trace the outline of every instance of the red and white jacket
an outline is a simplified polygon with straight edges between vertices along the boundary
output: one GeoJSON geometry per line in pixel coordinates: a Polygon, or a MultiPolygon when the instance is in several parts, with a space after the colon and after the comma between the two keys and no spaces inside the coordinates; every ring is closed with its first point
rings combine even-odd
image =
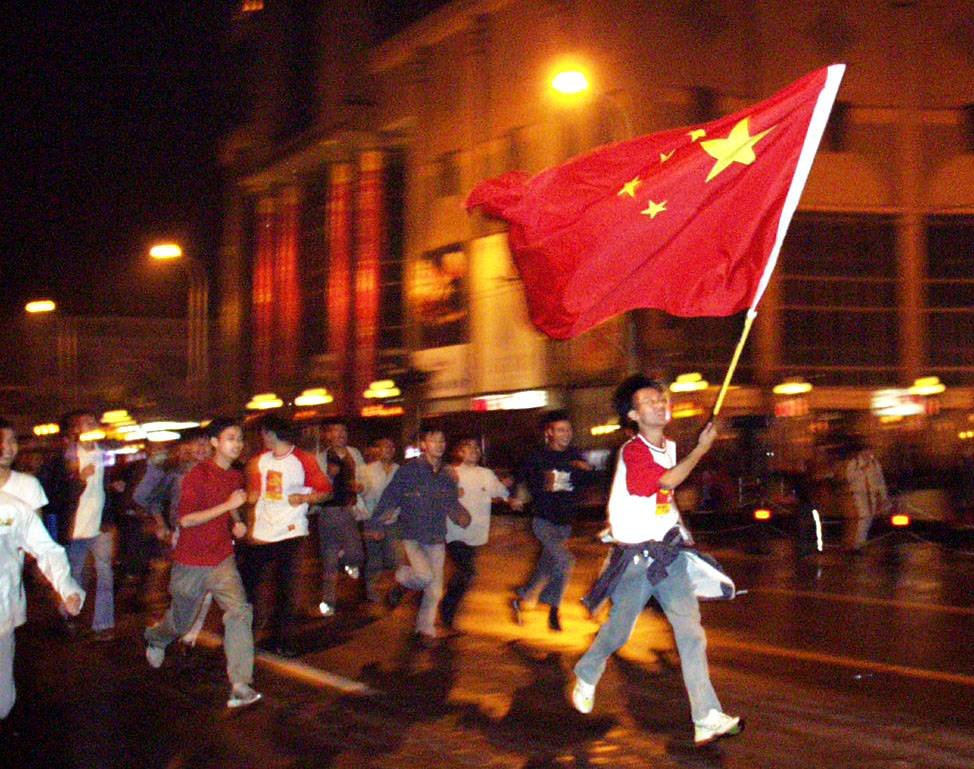
{"type": "Polygon", "coordinates": [[[680,524],[680,517],[671,491],[660,488],[659,483],[661,476],[676,464],[676,444],[668,439],[664,448],[653,446],[640,434],[623,445],[619,454],[608,504],[608,516],[613,538],[619,543],[634,544],[652,540],[661,541],[668,530],[680,524]]]}
{"type": "Polygon", "coordinates": [[[297,448],[293,448],[289,453],[277,458],[271,451],[266,451],[250,462],[247,468],[247,490],[249,495],[257,496],[251,537],[260,542],[275,542],[308,534],[308,503],[293,506],[288,502],[289,495],[313,492],[330,492],[333,487],[313,456],[297,448]]]}

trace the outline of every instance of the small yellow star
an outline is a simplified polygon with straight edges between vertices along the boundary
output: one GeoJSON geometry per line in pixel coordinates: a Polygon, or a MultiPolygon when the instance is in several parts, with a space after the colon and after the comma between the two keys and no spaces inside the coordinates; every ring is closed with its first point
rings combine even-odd
{"type": "Polygon", "coordinates": [[[646,209],[640,212],[645,215],[647,215],[653,220],[658,214],[667,210],[666,205],[667,201],[663,201],[659,203],[649,200],[646,209]]]}
{"type": "Polygon", "coordinates": [[[668,153],[660,153],[659,158],[660,156],[660,162],[661,164],[665,162],[671,158],[675,152],[675,148],[668,153]]]}
{"type": "Polygon", "coordinates": [[[705,129],[696,129],[691,131],[687,135],[691,138],[691,142],[695,142],[699,139],[703,138],[707,135],[705,129]]]}
{"type": "Polygon", "coordinates": [[[749,118],[744,118],[736,124],[726,138],[701,142],[701,146],[704,151],[717,160],[704,181],[708,182],[735,162],[746,165],[750,165],[757,159],[753,148],[763,137],[773,130],[774,126],[754,136],[749,134],[749,118]]]}
{"type": "Polygon", "coordinates": [[[642,180],[638,176],[624,184],[617,194],[619,196],[628,196],[634,198],[637,188],[642,184],[642,180]]]}

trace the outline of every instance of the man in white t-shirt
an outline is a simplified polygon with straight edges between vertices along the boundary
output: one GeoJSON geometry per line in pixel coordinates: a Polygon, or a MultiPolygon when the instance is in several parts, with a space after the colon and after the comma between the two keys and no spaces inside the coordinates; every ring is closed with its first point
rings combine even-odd
{"type": "Polygon", "coordinates": [[[469,589],[476,575],[476,548],[486,544],[489,536],[491,509],[493,500],[504,500],[517,510],[521,508],[520,500],[510,498],[509,489],[500,481],[492,470],[479,464],[482,454],[478,440],[471,438],[465,438],[458,442],[455,453],[460,462],[452,466],[457,478],[459,502],[470,513],[470,523],[465,529],[447,518],[446,550],[454,566],[454,572],[447,586],[440,608],[442,622],[448,631],[455,632],[455,617],[463,598],[469,589]]]}
{"type": "Polygon", "coordinates": [[[13,470],[13,465],[19,450],[19,446],[14,426],[7,420],[0,417],[0,489],[23,501],[32,509],[39,514],[41,509],[49,503],[43,488],[37,478],[31,475],[13,470]]]}
{"type": "Polygon", "coordinates": [[[588,714],[594,706],[595,688],[604,671],[607,659],[628,641],[640,613],[651,598],[656,598],[671,625],[679,653],[685,686],[690,702],[695,744],[699,746],[742,731],[741,719],[724,713],[710,680],[706,652],[706,637],[700,621],[698,597],[732,598],[734,585],[714,564],[688,548],[689,535],[683,528],[672,491],[683,482],[710,448],[718,434],[713,423],[706,424],[693,450],[677,463],[675,442],[667,439],[663,431],[671,416],[666,384],[642,375],[635,375],[624,380],[615,393],[614,404],[621,420],[635,422],[638,432],[620,451],[607,509],[615,546],[597,584],[583,601],[593,610],[602,600],[593,596],[597,589],[612,598],[612,611],[588,651],[575,666],[576,682],[571,698],[575,709],[588,714]]]}
{"type": "Polygon", "coordinates": [[[268,565],[273,564],[276,571],[276,594],[273,612],[267,623],[267,636],[264,645],[279,656],[297,657],[292,635],[300,545],[309,532],[307,515],[310,505],[324,501],[331,493],[332,485],[311,454],[296,447],[297,431],[290,421],[270,414],[261,421],[260,431],[265,451],[250,461],[246,467],[248,502],[254,505],[254,515],[240,573],[249,600],[257,613],[259,584],[268,565]]]}
{"type": "MultiPolygon", "coordinates": [[[[114,586],[113,581],[114,531],[106,515],[105,453],[91,435],[101,427],[93,411],[76,410],[61,418],[61,434],[64,440],[64,450],[44,464],[39,474],[49,500],[48,511],[53,508],[58,518],[59,538],[66,548],[73,578],[80,585],[89,553],[93,558],[96,578],[96,589],[91,629],[95,640],[112,640],[114,636],[114,586]]],[[[69,629],[74,627],[69,620],[69,629]]]]}
{"type": "MultiPolygon", "coordinates": [[[[361,469],[360,478],[362,489],[360,496],[367,516],[366,520],[372,516],[379,499],[399,468],[394,459],[396,452],[396,445],[391,439],[383,437],[373,441],[371,447],[375,458],[361,469]]],[[[393,533],[393,527],[387,527],[381,531],[366,530],[363,535],[365,553],[364,574],[367,601],[374,603],[381,603],[383,599],[378,586],[381,573],[385,570],[394,570],[397,566],[396,539],[393,533]]]]}

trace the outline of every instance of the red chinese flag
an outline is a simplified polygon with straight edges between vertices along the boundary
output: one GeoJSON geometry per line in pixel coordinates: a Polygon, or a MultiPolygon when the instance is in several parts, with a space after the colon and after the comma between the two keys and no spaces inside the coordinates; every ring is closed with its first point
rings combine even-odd
{"type": "Polygon", "coordinates": [[[808,75],[763,102],[734,115],[692,128],[681,128],[601,147],[532,177],[517,171],[480,183],[470,194],[465,205],[510,222],[509,244],[524,283],[531,317],[540,330],[555,338],[570,338],[621,312],[637,308],[657,308],[678,316],[726,316],[748,308],[753,312],[770,278],[786,231],[799,200],[845,68],[834,65],[808,75]]]}

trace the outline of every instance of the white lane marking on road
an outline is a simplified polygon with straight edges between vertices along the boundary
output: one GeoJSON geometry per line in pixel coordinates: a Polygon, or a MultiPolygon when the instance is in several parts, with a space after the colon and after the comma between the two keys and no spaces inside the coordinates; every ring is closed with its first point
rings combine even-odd
{"type": "Polygon", "coordinates": [[[795,596],[836,602],[883,606],[969,616],[974,616],[974,608],[947,605],[895,600],[816,591],[803,591],[784,588],[762,587],[752,587],[749,592],[753,594],[762,593],[795,596]]]}
{"type": "MultiPolygon", "coordinates": [[[[257,652],[254,659],[264,666],[284,675],[315,685],[335,689],[343,693],[367,696],[381,693],[359,681],[329,672],[300,661],[288,659],[265,652],[257,652]]],[[[222,646],[222,637],[205,630],[199,633],[198,643],[209,648],[222,646]]]]}
{"type": "Polygon", "coordinates": [[[708,631],[708,646],[739,651],[744,651],[767,655],[833,665],[928,680],[933,680],[966,686],[974,687],[974,676],[958,673],[917,668],[805,650],[781,647],[758,642],[736,640],[716,631],[708,631]]]}

